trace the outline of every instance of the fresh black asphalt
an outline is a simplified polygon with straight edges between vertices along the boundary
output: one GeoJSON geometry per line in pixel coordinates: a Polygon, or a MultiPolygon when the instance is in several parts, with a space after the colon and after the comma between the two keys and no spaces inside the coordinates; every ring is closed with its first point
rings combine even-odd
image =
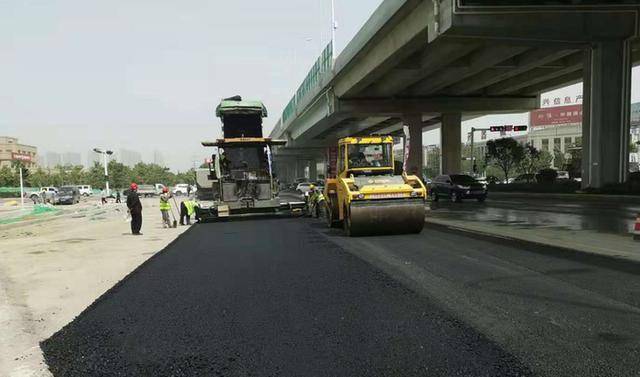
{"type": "MultiPolygon", "coordinates": [[[[351,241],[338,234],[321,230],[311,219],[266,219],[197,225],[106,293],[71,323],[40,345],[53,376],[527,376],[532,374],[528,367],[487,337],[460,320],[458,316],[416,289],[411,289],[374,265],[349,250],[351,241]]],[[[424,248],[423,236],[409,236],[409,246],[424,248]]],[[[402,235],[384,241],[401,240],[402,235]]]]}

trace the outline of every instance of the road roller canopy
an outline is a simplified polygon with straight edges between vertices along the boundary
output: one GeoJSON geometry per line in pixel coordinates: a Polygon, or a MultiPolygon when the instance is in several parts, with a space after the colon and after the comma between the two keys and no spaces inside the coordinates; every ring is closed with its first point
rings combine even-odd
{"type": "Polygon", "coordinates": [[[350,137],[339,140],[339,152],[340,158],[338,171],[346,175],[347,173],[356,175],[363,174],[385,174],[393,172],[393,139],[389,136],[372,136],[368,137],[350,137]]]}
{"type": "Polygon", "coordinates": [[[393,138],[390,136],[365,136],[363,137],[348,137],[340,139],[338,143],[339,145],[348,144],[377,144],[386,143],[393,144],[393,138]]]}

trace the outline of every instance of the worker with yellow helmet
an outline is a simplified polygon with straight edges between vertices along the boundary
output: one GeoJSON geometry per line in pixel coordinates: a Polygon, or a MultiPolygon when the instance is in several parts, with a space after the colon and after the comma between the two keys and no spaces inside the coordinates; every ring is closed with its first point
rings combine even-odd
{"type": "Polygon", "coordinates": [[[309,187],[308,207],[309,215],[313,217],[320,217],[321,213],[323,209],[325,199],[322,191],[317,188],[313,183],[309,187]]]}

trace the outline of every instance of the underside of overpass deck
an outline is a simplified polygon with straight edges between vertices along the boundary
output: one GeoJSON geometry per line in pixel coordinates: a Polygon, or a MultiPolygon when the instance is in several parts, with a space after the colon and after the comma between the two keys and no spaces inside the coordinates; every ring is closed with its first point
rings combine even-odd
{"type": "MultiPolygon", "coordinates": [[[[626,178],[630,91],[632,63],[640,61],[640,43],[638,39],[638,6],[608,6],[608,0],[594,6],[507,8],[463,7],[459,1],[384,1],[336,60],[329,81],[298,109],[293,120],[282,123],[277,132],[289,139],[289,145],[298,148],[334,145],[337,138],[352,135],[400,133],[404,124],[410,126],[410,135],[419,135],[422,130],[443,126],[443,114],[449,114],[444,126],[457,128],[441,133],[443,153],[460,142],[460,122],[468,118],[488,114],[528,111],[539,107],[539,93],[584,80],[585,114],[583,136],[585,142],[584,185],[596,187],[609,183],[622,181],[626,178]]],[[[460,158],[449,158],[442,171],[460,171],[460,158]]],[[[421,170],[421,158],[409,156],[415,163],[412,169],[421,170]]]]}

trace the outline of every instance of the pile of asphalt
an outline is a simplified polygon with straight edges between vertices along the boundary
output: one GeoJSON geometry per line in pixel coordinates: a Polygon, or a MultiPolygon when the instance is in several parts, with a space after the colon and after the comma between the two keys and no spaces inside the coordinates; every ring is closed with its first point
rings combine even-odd
{"type": "Polygon", "coordinates": [[[339,248],[299,219],[269,219],[198,225],[154,257],[105,294],[73,321],[41,344],[48,365],[55,376],[342,376],[523,376],[532,374],[520,362],[485,337],[446,314],[426,298],[415,293],[363,261],[339,248]]]}

